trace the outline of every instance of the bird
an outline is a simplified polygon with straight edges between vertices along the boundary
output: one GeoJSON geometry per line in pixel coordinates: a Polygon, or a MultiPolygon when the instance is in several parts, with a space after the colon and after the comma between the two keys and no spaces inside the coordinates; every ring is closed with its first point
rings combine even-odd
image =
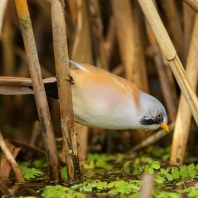
{"type": "MultiPolygon", "coordinates": [[[[152,96],[139,90],[137,86],[132,82],[109,72],[86,63],[81,63],[70,60],[70,78],[72,83],[71,87],[72,91],[72,98],[75,121],[76,122],[83,125],[94,128],[116,130],[140,129],[151,130],[155,130],[161,127],[168,131],[169,131],[167,114],[165,109],[161,102],[152,96]]],[[[5,95],[34,94],[31,78],[29,78],[0,76],[0,94],[5,95]]],[[[43,79],[46,95],[55,99],[58,99],[57,81],[56,77],[51,77],[49,78],[43,79]]]]}

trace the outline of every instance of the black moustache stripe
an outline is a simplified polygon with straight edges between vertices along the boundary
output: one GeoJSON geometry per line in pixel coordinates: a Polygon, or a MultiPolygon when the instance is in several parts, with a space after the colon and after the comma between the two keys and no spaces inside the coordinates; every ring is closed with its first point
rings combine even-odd
{"type": "Polygon", "coordinates": [[[159,124],[163,122],[163,119],[154,119],[156,120],[150,119],[143,119],[139,122],[144,125],[148,125],[159,124]]]}
{"type": "Polygon", "coordinates": [[[150,119],[144,119],[140,121],[141,124],[146,125],[151,125],[155,124],[154,120],[150,119]]]}

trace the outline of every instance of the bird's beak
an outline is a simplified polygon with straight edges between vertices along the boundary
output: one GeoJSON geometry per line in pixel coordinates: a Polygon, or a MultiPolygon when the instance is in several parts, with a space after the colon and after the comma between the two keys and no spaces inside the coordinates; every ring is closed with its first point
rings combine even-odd
{"type": "Polygon", "coordinates": [[[167,131],[168,132],[169,132],[169,128],[167,124],[163,122],[161,123],[161,127],[167,131]]]}

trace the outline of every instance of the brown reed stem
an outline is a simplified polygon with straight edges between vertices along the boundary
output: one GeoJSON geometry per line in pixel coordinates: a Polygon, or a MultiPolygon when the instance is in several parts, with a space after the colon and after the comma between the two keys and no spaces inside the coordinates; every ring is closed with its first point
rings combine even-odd
{"type": "Polygon", "coordinates": [[[186,4],[190,6],[194,11],[195,9],[195,12],[198,12],[198,0],[183,0],[186,4]]]}
{"type": "Polygon", "coordinates": [[[44,142],[45,146],[46,155],[49,169],[50,176],[50,180],[54,182],[60,182],[59,163],[57,153],[56,145],[51,119],[44,87],[41,75],[41,72],[38,57],[33,33],[31,21],[28,8],[27,1],[25,0],[15,0],[15,3],[18,15],[22,33],[26,52],[27,54],[28,63],[34,91],[37,108],[38,113],[44,142]]]}
{"type": "Polygon", "coordinates": [[[64,1],[51,0],[52,24],[53,36],[54,54],[55,58],[56,72],[59,100],[60,111],[61,121],[61,125],[63,137],[63,155],[65,155],[65,159],[67,167],[68,179],[70,183],[75,182],[80,180],[80,171],[77,154],[77,147],[76,134],[74,126],[74,118],[72,102],[71,82],[71,78],[69,68],[69,61],[67,45],[67,40],[66,25],[64,15],[64,1]]]}
{"type": "Polygon", "coordinates": [[[10,164],[15,174],[16,178],[19,182],[23,182],[25,181],[19,168],[18,165],[15,160],[8,148],[0,131],[0,147],[2,150],[6,158],[10,164]]]}
{"type": "MultiPolygon", "coordinates": [[[[188,139],[191,120],[191,113],[189,108],[183,96],[181,94],[179,105],[176,121],[173,139],[172,145],[172,149],[171,153],[170,162],[173,165],[181,165],[184,161],[184,157],[187,143],[188,139]]],[[[192,37],[190,45],[189,55],[188,56],[186,68],[186,74],[194,90],[196,90],[198,79],[198,58],[197,56],[198,52],[197,48],[198,42],[198,16],[196,15],[192,37]]]]}

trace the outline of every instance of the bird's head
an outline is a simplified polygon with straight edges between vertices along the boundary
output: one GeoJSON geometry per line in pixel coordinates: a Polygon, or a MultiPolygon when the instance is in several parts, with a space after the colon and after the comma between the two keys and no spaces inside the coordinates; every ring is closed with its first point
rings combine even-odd
{"type": "Polygon", "coordinates": [[[168,124],[167,126],[168,121],[167,114],[165,109],[163,105],[155,98],[149,95],[142,92],[141,91],[140,98],[140,111],[141,113],[139,115],[141,128],[144,128],[150,130],[154,130],[160,127],[164,128],[167,131],[169,131],[168,124]]]}

